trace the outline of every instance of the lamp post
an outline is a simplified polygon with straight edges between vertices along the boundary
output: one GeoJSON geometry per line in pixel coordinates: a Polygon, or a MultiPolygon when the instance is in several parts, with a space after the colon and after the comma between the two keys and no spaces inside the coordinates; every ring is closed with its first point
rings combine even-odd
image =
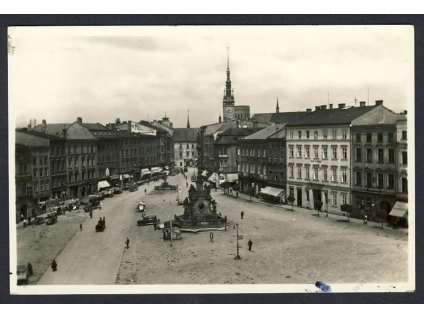
{"type": "Polygon", "coordinates": [[[240,224],[236,223],[236,255],[234,259],[236,260],[240,260],[241,258],[239,254],[239,238],[238,229],[239,225],[240,224]]]}

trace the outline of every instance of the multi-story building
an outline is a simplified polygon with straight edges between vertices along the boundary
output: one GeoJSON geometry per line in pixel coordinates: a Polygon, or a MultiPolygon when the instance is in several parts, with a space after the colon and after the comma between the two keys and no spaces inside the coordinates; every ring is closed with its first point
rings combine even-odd
{"type": "Polygon", "coordinates": [[[257,131],[257,128],[237,128],[231,127],[221,132],[214,143],[215,166],[213,171],[218,172],[224,174],[237,174],[238,170],[238,159],[240,152],[240,147],[239,143],[240,139],[245,137],[257,131]]]}
{"type": "Polygon", "coordinates": [[[189,166],[194,166],[197,162],[197,148],[198,136],[200,129],[198,128],[174,128],[173,137],[174,153],[175,167],[179,168],[183,168],[189,166]]]}
{"type": "Polygon", "coordinates": [[[353,120],[370,112],[378,106],[358,107],[345,107],[345,104],[340,104],[337,109],[316,106],[316,110],[286,125],[287,155],[287,194],[295,196],[295,203],[299,206],[314,209],[320,208],[330,212],[340,212],[340,206],[344,204],[351,204],[350,190],[351,184],[351,124],[353,120]]]}
{"type": "Polygon", "coordinates": [[[221,132],[230,127],[228,123],[219,122],[214,124],[207,125],[200,127],[199,136],[199,146],[202,152],[203,156],[203,162],[204,168],[211,172],[215,170],[215,163],[214,144],[217,137],[221,132]]]}
{"type": "Polygon", "coordinates": [[[17,222],[30,216],[32,210],[35,206],[33,199],[33,184],[32,180],[31,155],[31,150],[28,146],[16,143],[15,152],[15,178],[16,200],[16,220],[17,222]]]}
{"type": "Polygon", "coordinates": [[[384,218],[389,222],[389,214],[396,201],[397,175],[396,165],[400,158],[396,157],[397,147],[397,138],[396,123],[402,116],[391,111],[383,106],[379,106],[365,115],[352,120],[351,130],[352,134],[351,160],[352,166],[352,201],[353,211],[361,215],[365,214],[376,219],[384,218]]]}

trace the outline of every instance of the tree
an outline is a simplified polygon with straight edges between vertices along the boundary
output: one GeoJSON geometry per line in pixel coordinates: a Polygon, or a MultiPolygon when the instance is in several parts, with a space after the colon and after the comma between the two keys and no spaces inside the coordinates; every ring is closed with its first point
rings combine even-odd
{"type": "Polygon", "coordinates": [[[291,194],[287,197],[287,201],[290,205],[291,203],[292,209],[292,211],[294,211],[293,209],[293,205],[295,201],[295,198],[293,194],[291,194]]]}

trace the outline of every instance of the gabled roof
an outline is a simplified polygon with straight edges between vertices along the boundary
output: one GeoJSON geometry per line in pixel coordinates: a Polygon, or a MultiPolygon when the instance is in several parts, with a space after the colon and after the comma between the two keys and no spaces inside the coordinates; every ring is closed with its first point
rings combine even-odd
{"type": "Polygon", "coordinates": [[[211,135],[218,131],[221,128],[227,124],[224,122],[220,122],[222,123],[217,123],[211,124],[204,126],[205,128],[205,133],[204,131],[205,136],[207,135],[211,135]]]}
{"type": "Polygon", "coordinates": [[[254,133],[242,139],[242,141],[247,140],[245,141],[254,140],[265,140],[280,131],[284,129],[285,125],[286,124],[274,124],[274,123],[269,126],[254,133]]]}
{"type": "Polygon", "coordinates": [[[17,131],[35,136],[48,139],[51,140],[63,141],[66,139],[61,136],[51,135],[43,133],[43,132],[31,130],[27,130],[27,128],[23,128],[19,129],[16,129],[16,132],[17,131]]]}
{"type": "Polygon", "coordinates": [[[32,134],[17,130],[15,133],[15,144],[23,145],[31,148],[34,147],[48,147],[50,142],[50,139],[45,137],[45,136],[42,137],[32,134]]]}
{"type": "Polygon", "coordinates": [[[197,142],[197,137],[200,130],[199,128],[174,128],[173,139],[174,142],[197,142]]]}
{"type": "Polygon", "coordinates": [[[259,130],[258,128],[246,128],[230,127],[221,133],[218,137],[215,143],[219,145],[231,144],[235,144],[238,140],[255,132],[259,130]]]}
{"type": "Polygon", "coordinates": [[[356,118],[379,106],[367,106],[365,107],[352,107],[340,109],[339,108],[333,109],[319,109],[309,113],[305,116],[298,119],[287,124],[287,127],[304,126],[327,125],[332,125],[349,124],[356,118]]]}
{"type": "Polygon", "coordinates": [[[296,120],[306,115],[308,113],[305,111],[298,111],[296,112],[291,112],[269,113],[262,113],[254,114],[250,120],[258,122],[263,123],[288,123],[292,121],[296,120]]]}
{"type": "Polygon", "coordinates": [[[79,123],[83,126],[91,131],[95,130],[98,131],[108,131],[109,129],[103,125],[102,125],[99,123],[79,123]]]}
{"type": "Polygon", "coordinates": [[[273,114],[274,113],[256,113],[258,114],[254,114],[251,118],[252,121],[260,122],[264,123],[268,123],[271,122],[271,118],[273,114]]]}

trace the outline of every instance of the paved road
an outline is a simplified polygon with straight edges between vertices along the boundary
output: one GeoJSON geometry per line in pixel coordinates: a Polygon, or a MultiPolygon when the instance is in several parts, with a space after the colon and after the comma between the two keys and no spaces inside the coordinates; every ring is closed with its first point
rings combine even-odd
{"type": "MultiPolygon", "coordinates": [[[[37,284],[114,284],[116,279],[123,253],[125,249],[125,242],[131,227],[136,225],[132,223],[135,212],[136,202],[145,196],[144,191],[145,186],[141,186],[136,192],[125,192],[112,198],[107,198],[102,201],[102,210],[96,209],[93,214],[93,219],[88,219],[83,225],[83,231],[78,232],[67,245],[57,259],[58,267],[58,271],[54,272],[49,269],[43,276],[37,284]],[[106,228],[104,232],[95,233],[95,225],[97,224],[99,217],[106,217],[106,228]]],[[[159,182],[151,183],[147,187],[149,192],[159,182]]]]}

